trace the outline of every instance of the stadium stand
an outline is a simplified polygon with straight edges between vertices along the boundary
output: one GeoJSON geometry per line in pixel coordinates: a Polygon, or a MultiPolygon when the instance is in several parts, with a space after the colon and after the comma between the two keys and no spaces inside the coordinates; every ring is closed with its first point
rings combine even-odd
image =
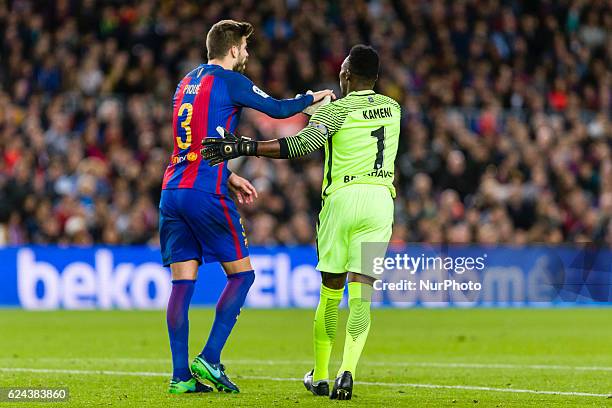
{"type": "MultiPolygon", "coordinates": [[[[403,108],[402,140],[397,162],[396,182],[398,193],[393,241],[506,243],[510,244],[584,242],[612,246],[612,129],[610,122],[612,95],[612,9],[606,0],[519,1],[515,0],[427,0],[253,1],[196,2],[182,1],[0,1],[0,244],[158,244],[157,213],[162,176],[172,149],[171,98],[179,77],[203,61],[205,32],[222,17],[249,21],[256,27],[246,75],[274,97],[289,97],[306,90],[333,87],[339,96],[337,73],[349,46],[362,42],[372,44],[380,52],[382,69],[377,90],[396,99],[403,108]]],[[[290,162],[250,158],[235,171],[253,181],[261,196],[254,205],[241,207],[251,244],[306,244],[314,242],[314,227],[320,203],[321,154],[290,162]]],[[[245,111],[239,133],[266,140],[293,133],[305,123],[305,117],[276,121],[245,111]]]]}

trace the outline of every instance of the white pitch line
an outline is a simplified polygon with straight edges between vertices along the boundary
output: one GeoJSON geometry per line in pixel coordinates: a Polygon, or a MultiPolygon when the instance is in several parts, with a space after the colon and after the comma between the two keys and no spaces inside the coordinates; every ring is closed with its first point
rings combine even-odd
{"type": "Polygon", "coordinates": [[[598,366],[577,366],[557,365],[535,364],[522,365],[520,364],[488,363],[451,363],[429,362],[392,362],[385,364],[380,364],[377,362],[373,362],[369,365],[374,365],[409,366],[431,367],[448,368],[474,368],[497,369],[525,369],[548,370],[566,370],[589,371],[612,371],[612,367],[598,366]]]}
{"type": "MultiPolygon", "coordinates": [[[[448,368],[472,368],[495,369],[525,369],[548,370],[566,370],[589,371],[612,371],[612,367],[600,366],[577,366],[557,365],[535,364],[524,365],[518,364],[492,363],[455,363],[433,362],[377,362],[373,361],[367,362],[360,363],[366,366],[379,366],[384,367],[388,366],[409,367],[425,367],[448,368]]],[[[311,364],[312,360],[232,360],[227,360],[228,363],[245,364],[261,364],[265,365],[286,364],[311,364]]]]}
{"type": "MultiPolygon", "coordinates": [[[[364,361],[359,364],[366,366],[376,366],[385,367],[389,366],[398,367],[422,367],[445,368],[469,368],[492,369],[526,369],[541,370],[596,371],[612,371],[612,367],[608,366],[579,366],[559,365],[537,364],[519,364],[497,363],[470,363],[422,362],[402,362],[364,361]]],[[[82,361],[112,362],[133,363],[170,363],[170,358],[165,359],[159,358],[77,358],[40,358],[36,357],[29,360],[36,361],[58,361],[62,362],[69,361],[77,362],[82,361]]],[[[297,364],[311,364],[312,360],[270,360],[248,359],[225,360],[225,362],[232,364],[288,365],[297,364]]],[[[20,359],[10,358],[0,359],[0,361],[14,361],[20,359]]],[[[27,358],[21,358],[21,360],[28,360],[27,358]]]]}
{"type": "Polygon", "coordinates": [[[147,372],[119,371],[107,370],[89,370],[67,369],[57,369],[35,368],[22,368],[0,367],[0,372],[22,372],[45,373],[73,374],[92,375],[105,375],[128,376],[137,376],[160,377],[167,377],[172,375],[165,373],[147,372]]]}
{"type": "MultiPolygon", "coordinates": [[[[595,397],[610,398],[609,394],[542,390],[520,389],[500,388],[480,386],[458,385],[448,385],[413,383],[361,382],[357,380],[356,384],[368,386],[402,387],[413,388],[440,389],[451,389],[514,393],[523,393],[545,395],[570,396],[595,397]]],[[[0,372],[23,372],[46,373],[92,375],[140,376],[157,377],[170,377],[171,373],[151,372],[112,371],[108,370],[89,370],[55,369],[20,368],[0,367],[0,372]]],[[[236,378],[271,381],[296,382],[302,381],[302,378],[291,378],[260,376],[237,376],[236,378]]]]}

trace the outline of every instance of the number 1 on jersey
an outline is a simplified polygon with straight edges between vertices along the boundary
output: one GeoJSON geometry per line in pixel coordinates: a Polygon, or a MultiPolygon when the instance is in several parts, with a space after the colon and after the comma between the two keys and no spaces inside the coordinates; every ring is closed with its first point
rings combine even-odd
{"type": "Polygon", "coordinates": [[[384,143],[385,135],[385,130],[383,125],[381,127],[371,132],[371,136],[377,139],[377,153],[373,169],[377,170],[383,167],[384,153],[385,141],[384,143]]]}
{"type": "Polygon", "coordinates": [[[186,136],[186,140],[184,143],[179,135],[176,139],[178,147],[183,150],[187,149],[191,146],[192,138],[190,123],[192,118],[193,110],[193,105],[190,103],[183,103],[180,107],[178,113],[179,117],[183,115],[186,110],[187,114],[184,120],[180,122],[180,126],[185,130],[186,136]]]}

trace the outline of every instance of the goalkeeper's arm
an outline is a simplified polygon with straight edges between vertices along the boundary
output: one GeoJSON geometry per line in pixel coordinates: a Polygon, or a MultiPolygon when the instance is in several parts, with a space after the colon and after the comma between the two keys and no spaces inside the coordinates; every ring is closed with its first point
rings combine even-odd
{"type": "Polygon", "coordinates": [[[202,153],[204,158],[213,166],[223,161],[228,160],[242,156],[261,156],[280,159],[286,159],[305,155],[313,151],[318,149],[324,145],[326,138],[323,134],[308,128],[304,129],[294,136],[267,141],[253,141],[247,138],[235,136],[219,126],[218,131],[223,137],[220,139],[206,139],[203,143],[204,147],[202,153]]]}
{"type": "Polygon", "coordinates": [[[323,147],[327,139],[337,132],[341,127],[347,115],[346,110],[334,104],[331,104],[320,107],[310,120],[307,126],[296,135],[271,141],[257,142],[257,155],[274,158],[287,159],[306,155],[323,147]]]}
{"type": "Polygon", "coordinates": [[[287,137],[269,141],[257,142],[257,155],[273,158],[286,159],[306,155],[321,148],[325,143],[327,137],[318,131],[307,127],[294,136],[287,137]]]}
{"type": "Polygon", "coordinates": [[[320,108],[312,117],[307,126],[294,136],[268,141],[253,141],[244,137],[237,137],[221,127],[216,128],[222,137],[213,139],[208,138],[203,141],[204,147],[202,153],[204,158],[213,166],[223,161],[232,159],[241,156],[261,156],[280,159],[287,159],[305,155],[323,147],[328,138],[332,136],[340,129],[347,115],[346,109],[329,104],[320,108]]]}

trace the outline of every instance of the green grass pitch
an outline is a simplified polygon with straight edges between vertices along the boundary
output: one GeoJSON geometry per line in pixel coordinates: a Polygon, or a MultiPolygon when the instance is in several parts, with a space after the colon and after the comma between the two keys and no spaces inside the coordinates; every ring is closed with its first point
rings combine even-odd
{"type": "MultiPolygon", "coordinates": [[[[223,354],[229,375],[241,386],[242,394],[167,395],[166,390],[171,368],[164,313],[160,311],[143,312],[125,311],[85,311],[31,312],[16,310],[0,310],[0,387],[69,387],[70,401],[52,406],[144,406],[293,407],[566,407],[612,407],[612,379],[612,310],[603,308],[588,309],[436,309],[374,310],[372,328],[358,372],[353,401],[334,401],[309,395],[301,383],[301,376],[312,367],[311,334],[313,310],[244,310],[223,354]]],[[[195,309],[190,312],[190,353],[192,357],[200,351],[212,323],[213,309],[195,309]]],[[[341,328],[333,355],[332,374],[338,368],[344,336],[341,328]]],[[[46,406],[42,403],[19,403],[12,406],[46,406]]],[[[347,311],[342,309],[340,325],[344,327],[347,311]]],[[[0,403],[0,408],[12,404],[0,403]]]]}

